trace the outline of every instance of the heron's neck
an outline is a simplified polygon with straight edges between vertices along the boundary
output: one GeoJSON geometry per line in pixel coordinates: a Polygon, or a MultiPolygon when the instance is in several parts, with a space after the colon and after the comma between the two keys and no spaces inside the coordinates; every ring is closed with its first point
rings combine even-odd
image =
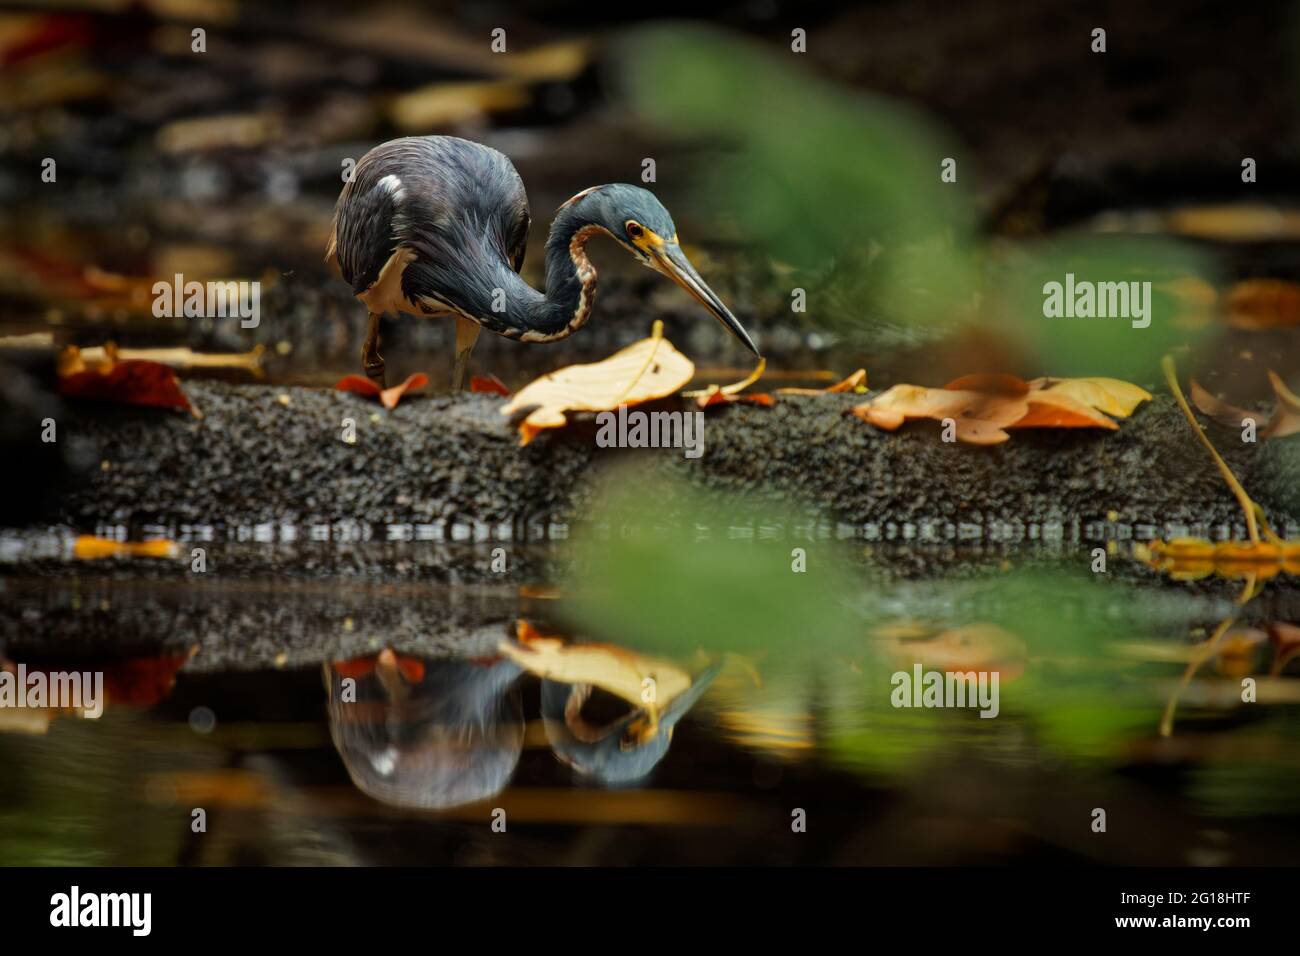
{"type": "Polygon", "coordinates": [[[541,342],[564,338],[581,328],[588,321],[595,299],[597,273],[586,254],[585,245],[592,236],[604,229],[583,216],[580,202],[561,207],[552,225],[545,250],[546,276],[546,291],[544,296],[530,290],[531,296],[508,296],[510,335],[524,341],[541,342]]]}

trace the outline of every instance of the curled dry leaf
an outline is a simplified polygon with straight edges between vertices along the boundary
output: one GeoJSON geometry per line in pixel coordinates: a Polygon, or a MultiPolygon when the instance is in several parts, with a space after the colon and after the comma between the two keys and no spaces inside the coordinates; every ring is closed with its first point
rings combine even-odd
{"type": "Polygon", "coordinates": [[[493,394],[504,396],[510,396],[510,390],[497,376],[489,374],[485,376],[471,376],[470,389],[471,393],[493,394]]]}
{"type": "Polygon", "coordinates": [[[766,359],[760,358],[759,363],[751,374],[739,382],[724,386],[710,385],[705,389],[683,392],[683,397],[693,399],[701,409],[737,401],[743,401],[766,406],[774,405],[774,400],[770,394],[756,393],[745,395],[739,394],[746,388],[758,381],[766,369],[766,359]]]}
{"type": "Polygon", "coordinates": [[[428,377],[423,373],[413,373],[404,382],[386,389],[382,389],[368,378],[356,374],[345,376],[336,383],[335,389],[369,397],[378,397],[382,405],[389,410],[393,410],[405,394],[421,390],[428,382],[428,377]]]}
{"type": "Polygon", "coordinates": [[[1191,390],[1191,400],[1197,409],[1217,422],[1230,427],[1241,427],[1247,419],[1258,420],[1259,414],[1230,404],[1215,396],[1202,386],[1193,378],[1190,382],[1191,390]]]}
{"type": "Polygon", "coordinates": [[[83,560],[94,560],[109,557],[133,557],[174,558],[179,552],[178,544],[170,540],[163,539],[140,542],[119,542],[90,535],[82,535],[77,538],[74,544],[74,557],[83,560]]]}
{"type": "Polygon", "coordinates": [[[119,360],[116,348],[110,343],[89,363],[76,346],[69,346],[59,353],[56,364],[59,393],[69,398],[184,410],[190,411],[195,417],[201,417],[181,388],[175,372],[169,366],[153,361],[133,359],[119,360]]]}
{"type": "Polygon", "coordinates": [[[526,445],[543,430],[563,427],[567,422],[566,413],[612,411],[623,405],[629,406],[675,394],[694,374],[694,364],[662,337],[662,322],[656,320],[651,336],[623,349],[601,362],[566,367],[538,378],[519,391],[500,409],[503,415],[527,414],[519,424],[520,445],[526,445]]]}
{"type": "MultiPolygon", "coordinates": [[[[1258,436],[1262,439],[1286,437],[1300,432],[1300,398],[1293,393],[1276,373],[1270,370],[1267,375],[1277,400],[1277,407],[1270,419],[1259,428],[1258,436]]],[[[1240,429],[1248,419],[1258,423],[1263,414],[1235,406],[1219,398],[1192,380],[1191,385],[1191,401],[1201,412],[1222,425],[1240,429]]]]}
{"type": "Polygon", "coordinates": [[[797,387],[790,387],[778,389],[776,394],[815,396],[826,394],[845,393],[862,393],[866,392],[867,374],[865,369],[858,369],[849,376],[839,382],[824,389],[817,389],[797,387]]]}
{"type": "Polygon", "coordinates": [[[1104,378],[1064,379],[1042,378],[1029,382],[1008,374],[980,374],[961,377],[938,389],[898,384],[851,410],[857,416],[885,430],[894,430],[911,418],[952,419],[957,440],[967,443],[985,445],[1006,442],[1010,428],[1099,428],[1114,430],[1119,427],[1109,415],[1128,417],[1138,404],[1152,397],[1143,389],[1121,381],[1104,378]]]}
{"type": "Polygon", "coordinates": [[[1279,376],[1270,369],[1268,376],[1278,402],[1278,408],[1266,431],[1266,437],[1271,438],[1285,437],[1300,432],[1300,397],[1291,392],[1279,376]]]}
{"type": "Polygon", "coordinates": [[[503,640],[499,646],[500,653],[521,667],[543,679],[572,684],[586,684],[601,688],[639,708],[651,702],[661,709],[692,685],[690,673],[673,663],[643,655],[610,644],[572,644],[559,637],[543,635],[526,621],[520,620],[517,625],[515,641],[503,640]],[[646,695],[651,685],[654,691],[648,701],[646,695]],[[645,684],[648,678],[654,685],[645,684]]]}

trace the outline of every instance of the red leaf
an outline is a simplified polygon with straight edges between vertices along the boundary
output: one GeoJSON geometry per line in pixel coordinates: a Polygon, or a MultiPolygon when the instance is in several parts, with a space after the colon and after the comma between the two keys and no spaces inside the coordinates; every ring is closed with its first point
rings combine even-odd
{"type": "Polygon", "coordinates": [[[1029,383],[1018,377],[1007,373],[976,373],[959,377],[945,385],[943,389],[957,391],[971,391],[999,395],[1024,395],[1030,390],[1029,383]]]}
{"type": "Polygon", "coordinates": [[[490,374],[486,376],[471,376],[470,391],[476,393],[494,394],[504,396],[510,396],[510,390],[494,375],[490,374]]]}
{"type": "Polygon", "coordinates": [[[107,371],[88,369],[63,376],[59,380],[59,393],[71,398],[113,402],[144,406],[191,410],[191,404],[181,388],[174,371],[164,364],[143,360],[125,360],[114,363],[107,371]]]}
{"type": "Polygon", "coordinates": [[[417,391],[427,385],[428,377],[423,373],[413,373],[403,382],[395,386],[382,390],[368,378],[356,374],[345,376],[336,383],[335,389],[368,397],[378,397],[385,408],[389,410],[393,410],[406,393],[417,391]]]}
{"type": "Polygon", "coordinates": [[[700,396],[695,400],[700,408],[707,408],[717,405],[721,405],[739,402],[746,402],[766,407],[774,405],[774,399],[772,395],[765,393],[753,393],[729,394],[719,391],[713,391],[700,396]]]}

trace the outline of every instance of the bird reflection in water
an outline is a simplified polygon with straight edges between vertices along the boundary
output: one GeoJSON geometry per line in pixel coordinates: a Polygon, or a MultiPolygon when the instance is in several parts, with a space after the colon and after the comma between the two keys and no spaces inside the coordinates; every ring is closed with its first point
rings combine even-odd
{"type": "Polygon", "coordinates": [[[376,657],[324,665],[331,737],[354,784],[365,793],[389,805],[440,810],[485,799],[506,787],[520,758],[524,737],[522,706],[517,680],[523,670],[506,659],[425,661],[397,655],[387,648],[376,657]]]}
{"type": "Polygon", "coordinates": [[[643,779],[667,755],[676,724],[698,702],[723,666],[716,663],[694,677],[672,662],[649,657],[613,645],[572,643],[553,635],[543,635],[525,621],[519,622],[515,641],[503,641],[499,648],[503,655],[541,678],[541,711],[546,737],[556,756],[583,776],[608,785],[628,785],[643,779]],[[598,723],[588,719],[583,710],[597,689],[631,707],[619,716],[598,723]]]}

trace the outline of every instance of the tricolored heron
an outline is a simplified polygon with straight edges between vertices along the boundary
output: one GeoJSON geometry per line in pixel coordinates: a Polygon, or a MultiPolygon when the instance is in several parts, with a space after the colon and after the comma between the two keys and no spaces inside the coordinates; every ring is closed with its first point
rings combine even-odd
{"type": "Polygon", "coordinates": [[[326,259],[351,286],[370,314],[361,358],[368,377],[383,386],[385,365],[379,353],[381,316],[388,313],[454,317],[457,325],[452,390],[462,388],[470,353],[481,329],[525,342],[548,342],[567,337],[587,322],[594,302],[597,275],[584,250],[589,238],[605,232],[647,266],[669,277],[697,300],[755,355],[759,353],[741,324],[703,280],[681,250],[672,217],[650,191],[625,183],[589,187],[566,201],[557,212],[546,245],[546,294],[539,293],[519,278],[531,219],[524,185],[509,159],[494,149],[452,136],[403,137],[380,145],[361,158],[338,198],[326,259]]]}

